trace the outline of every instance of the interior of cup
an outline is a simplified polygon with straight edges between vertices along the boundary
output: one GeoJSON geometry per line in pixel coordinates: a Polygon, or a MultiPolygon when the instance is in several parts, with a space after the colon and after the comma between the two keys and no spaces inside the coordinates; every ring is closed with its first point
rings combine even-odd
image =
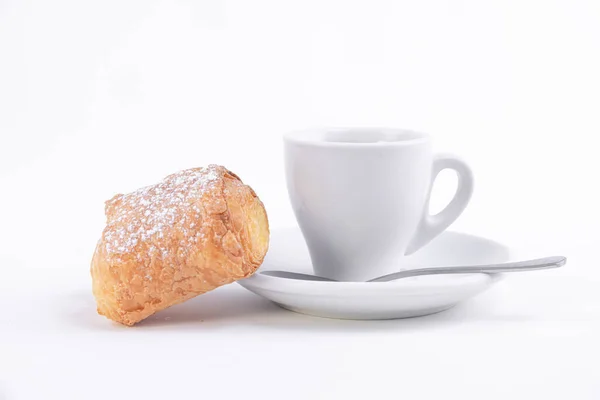
{"type": "Polygon", "coordinates": [[[295,132],[289,134],[284,137],[288,140],[302,142],[330,144],[365,144],[388,143],[406,143],[428,138],[426,134],[421,133],[408,130],[385,128],[325,128],[327,129],[310,130],[295,132]]]}

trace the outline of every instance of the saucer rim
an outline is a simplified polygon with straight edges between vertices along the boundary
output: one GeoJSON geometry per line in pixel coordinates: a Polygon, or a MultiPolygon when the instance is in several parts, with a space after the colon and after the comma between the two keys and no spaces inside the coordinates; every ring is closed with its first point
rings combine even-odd
{"type": "MultiPolygon", "coordinates": [[[[483,286],[489,287],[504,278],[505,274],[499,273],[494,274],[486,273],[449,274],[443,275],[446,279],[437,281],[437,276],[430,275],[384,282],[336,282],[300,280],[264,275],[259,273],[265,264],[249,277],[236,282],[249,291],[252,286],[275,293],[290,294],[304,294],[308,289],[316,296],[328,296],[345,294],[349,289],[363,293],[376,293],[380,295],[389,291],[396,295],[427,295],[444,294],[455,290],[456,286],[464,287],[466,291],[470,287],[479,288],[483,286]],[[273,288],[275,282],[279,282],[279,287],[273,288]]],[[[512,258],[512,252],[508,246],[497,241],[483,236],[451,230],[443,232],[459,236],[472,241],[486,242],[491,245],[504,249],[506,262],[512,258]]],[[[300,229],[298,226],[283,226],[272,230],[300,229]]]]}
{"type": "Polygon", "coordinates": [[[482,286],[490,286],[503,279],[506,274],[500,273],[493,274],[485,273],[454,274],[452,278],[460,278],[449,284],[447,280],[438,282],[419,282],[402,279],[386,282],[336,282],[299,280],[263,275],[258,272],[250,277],[237,281],[238,284],[247,289],[252,291],[251,287],[255,287],[261,290],[284,294],[304,294],[307,290],[311,290],[311,295],[322,297],[335,296],[339,294],[346,294],[350,290],[359,291],[363,294],[370,292],[379,295],[389,294],[396,296],[422,296],[443,295],[455,291],[458,284],[464,291],[471,287],[476,288],[478,292],[482,286]],[[275,281],[286,282],[279,288],[272,288],[275,281]],[[410,282],[410,285],[405,284],[410,282]]]}

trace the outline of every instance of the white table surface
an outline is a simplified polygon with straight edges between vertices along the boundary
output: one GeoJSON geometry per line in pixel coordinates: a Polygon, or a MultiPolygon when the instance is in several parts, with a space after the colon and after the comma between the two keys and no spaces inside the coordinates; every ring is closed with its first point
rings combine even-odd
{"type": "MultiPolygon", "coordinates": [[[[600,267],[598,261],[600,210],[598,145],[600,94],[600,10],[596,1],[489,1],[364,2],[187,1],[27,2],[0,0],[0,399],[153,399],[190,398],[331,399],[362,398],[385,399],[600,399],[600,267]],[[214,162],[227,166],[249,183],[265,203],[273,228],[294,223],[284,184],[280,135],[287,130],[322,125],[383,125],[413,128],[434,134],[437,150],[460,153],[475,170],[476,188],[471,204],[452,229],[501,240],[523,257],[563,254],[570,258],[565,269],[515,275],[474,299],[445,313],[408,320],[359,322],[322,319],[286,312],[233,284],[157,314],[140,327],[124,328],[96,315],[88,264],[104,223],[103,202],[114,194],[155,182],[173,171],[214,162]]],[[[452,181],[443,175],[435,191],[435,208],[451,195],[452,181]]]]}

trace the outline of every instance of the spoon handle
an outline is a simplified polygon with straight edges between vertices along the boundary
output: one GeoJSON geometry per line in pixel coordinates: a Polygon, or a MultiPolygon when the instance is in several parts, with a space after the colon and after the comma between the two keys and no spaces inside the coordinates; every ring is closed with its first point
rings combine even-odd
{"type": "Polygon", "coordinates": [[[490,273],[513,272],[527,271],[552,268],[556,268],[562,266],[566,263],[566,258],[562,256],[549,257],[525,261],[514,262],[499,264],[481,265],[477,266],[443,267],[422,268],[418,269],[406,270],[386,275],[371,280],[368,282],[385,282],[397,279],[423,275],[446,274],[475,273],[490,273]]]}

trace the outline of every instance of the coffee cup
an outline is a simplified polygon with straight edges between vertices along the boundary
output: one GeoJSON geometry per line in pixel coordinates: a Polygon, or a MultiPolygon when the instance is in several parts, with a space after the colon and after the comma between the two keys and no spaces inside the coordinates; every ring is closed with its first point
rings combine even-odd
{"type": "Polygon", "coordinates": [[[430,135],[408,130],[380,128],[328,128],[291,132],[284,136],[286,180],[291,204],[309,250],[315,274],[340,281],[363,281],[397,271],[401,268],[403,256],[411,254],[428,243],[448,227],[463,211],[470,200],[473,188],[473,178],[471,170],[466,163],[452,155],[433,155],[430,135]],[[438,173],[445,169],[454,169],[458,176],[458,186],[454,197],[442,211],[435,215],[429,214],[429,203],[432,186],[438,173]]]}

